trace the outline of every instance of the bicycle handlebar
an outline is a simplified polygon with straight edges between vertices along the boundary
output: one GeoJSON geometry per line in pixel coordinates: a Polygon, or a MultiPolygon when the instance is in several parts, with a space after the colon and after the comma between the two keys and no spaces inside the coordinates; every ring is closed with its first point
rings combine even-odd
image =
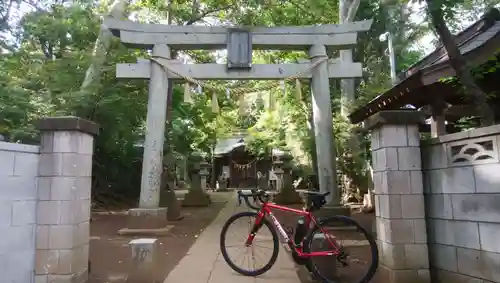
{"type": "Polygon", "coordinates": [[[238,196],[238,202],[240,206],[242,202],[242,198],[243,198],[247,206],[255,210],[260,210],[260,207],[252,204],[249,200],[249,197],[252,197],[254,201],[255,204],[258,199],[261,203],[267,202],[262,198],[264,197],[268,197],[268,194],[263,190],[240,190],[237,192],[238,196]]]}

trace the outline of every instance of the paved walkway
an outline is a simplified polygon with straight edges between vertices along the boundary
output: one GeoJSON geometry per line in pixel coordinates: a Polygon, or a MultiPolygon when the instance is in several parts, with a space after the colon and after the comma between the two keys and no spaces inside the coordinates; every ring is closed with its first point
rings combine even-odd
{"type": "Polygon", "coordinates": [[[164,283],[231,283],[235,282],[242,283],[300,283],[296,273],[295,265],[287,252],[282,247],[279,253],[278,259],[272,269],[266,273],[258,277],[246,277],[238,274],[231,270],[224,260],[220,252],[219,244],[220,232],[224,223],[230,216],[236,212],[245,210],[244,205],[240,207],[236,205],[236,195],[229,200],[229,201],[216,219],[203,232],[184,258],[179,263],[164,281],[164,283]]]}

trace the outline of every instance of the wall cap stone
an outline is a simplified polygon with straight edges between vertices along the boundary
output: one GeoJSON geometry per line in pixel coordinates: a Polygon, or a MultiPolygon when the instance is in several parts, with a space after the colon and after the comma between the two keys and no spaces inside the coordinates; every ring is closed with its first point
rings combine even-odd
{"type": "Polygon", "coordinates": [[[423,113],[415,110],[388,110],[386,111],[382,111],[375,114],[365,120],[363,125],[365,130],[370,130],[374,128],[379,127],[382,125],[413,125],[422,124],[425,122],[423,113]]]}
{"type": "Polygon", "coordinates": [[[99,126],[95,123],[78,117],[72,116],[64,116],[60,117],[50,117],[44,118],[36,122],[36,128],[41,131],[77,131],[85,133],[92,135],[97,135],[99,132],[99,126]]]}
{"type": "Polygon", "coordinates": [[[38,154],[40,151],[40,147],[36,145],[31,145],[18,143],[4,142],[0,142],[0,151],[23,152],[21,153],[33,153],[38,154]]]}
{"type": "Polygon", "coordinates": [[[461,132],[443,135],[438,137],[427,140],[421,140],[423,146],[426,146],[451,142],[456,141],[468,139],[483,137],[485,136],[500,135],[500,125],[494,125],[492,126],[484,127],[461,132]]]}

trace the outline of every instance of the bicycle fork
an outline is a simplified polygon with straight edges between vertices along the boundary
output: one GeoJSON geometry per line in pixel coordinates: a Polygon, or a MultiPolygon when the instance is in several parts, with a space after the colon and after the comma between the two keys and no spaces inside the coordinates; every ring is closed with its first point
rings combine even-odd
{"type": "Polygon", "coordinates": [[[252,228],[244,245],[248,247],[251,246],[256,235],[260,228],[262,227],[263,223],[263,219],[265,215],[262,211],[259,211],[258,215],[257,213],[256,219],[252,228]]]}
{"type": "MultiPolygon", "coordinates": [[[[297,249],[301,249],[301,247],[296,247],[293,241],[287,234],[279,222],[274,215],[270,212],[268,212],[269,216],[273,222],[273,223],[275,227],[284,239],[284,243],[286,243],[290,249],[296,256],[300,256],[298,252],[297,253],[297,249]]],[[[262,227],[265,214],[264,212],[260,211],[257,216],[254,224],[247,239],[245,244],[247,247],[251,246],[256,235],[260,228],[262,227]]]]}

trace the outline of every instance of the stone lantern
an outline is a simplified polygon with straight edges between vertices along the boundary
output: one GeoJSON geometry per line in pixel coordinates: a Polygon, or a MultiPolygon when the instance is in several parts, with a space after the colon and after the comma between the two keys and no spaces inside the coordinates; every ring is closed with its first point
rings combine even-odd
{"type": "Polygon", "coordinates": [[[281,192],[283,180],[283,174],[284,172],[282,167],[284,163],[280,158],[280,156],[276,156],[276,158],[273,162],[273,171],[277,178],[276,183],[276,189],[281,192]]]}
{"type": "Polygon", "coordinates": [[[200,160],[201,159],[196,156],[192,156],[189,161],[191,163],[188,167],[190,180],[190,191],[193,190],[199,190],[201,189],[200,176],[200,160]]]}
{"type": "Polygon", "coordinates": [[[284,154],[280,159],[284,162],[281,166],[283,172],[282,183],[282,187],[285,188],[290,188],[293,186],[293,182],[291,172],[293,167],[291,162],[294,158],[292,156],[288,154],[284,154]]]}
{"type": "Polygon", "coordinates": [[[199,172],[201,180],[200,185],[202,191],[205,192],[206,192],[207,188],[207,178],[209,175],[209,168],[211,168],[211,164],[205,161],[201,161],[203,162],[200,162],[200,172],[199,172]]]}
{"type": "Polygon", "coordinates": [[[190,184],[190,188],[188,192],[184,197],[183,206],[208,206],[211,202],[210,197],[202,188],[202,179],[205,178],[205,188],[206,186],[206,177],[209,173],[202,177],[202,173],[205,168],[206,171],[206,165],[205,165],[202,157],[198,155],[192,155],[189,159],[191,166],[189,172],[191,181],[190,184]]]}
{"type": "Polygon", "coordinates": [[[287,153],[283,153],[274,163],[275,167],[276,167],[275,171],[277,177],[281,180],[279,189],[279,193],[275,197],[276,203],[281,204],[298,204],[302,203],[302,197],[297,193],[293,187],[293,182],[291,172],[293,167],[292,164],[293,157],[287,153]],[[280,176],[276,171],[279,167],[280,176]]]}
{"type": "MultiPolygon", "coordinates": [[[[184,176],[182,174],[182,168],[184,159],[182,157],[178,156],[175,159],[175,177],[176,181],[178,180],[182,180],[184,176]]],[[[175,184],[177,185],[178,188],[179,186],[179,184],[175,184]]]]}

